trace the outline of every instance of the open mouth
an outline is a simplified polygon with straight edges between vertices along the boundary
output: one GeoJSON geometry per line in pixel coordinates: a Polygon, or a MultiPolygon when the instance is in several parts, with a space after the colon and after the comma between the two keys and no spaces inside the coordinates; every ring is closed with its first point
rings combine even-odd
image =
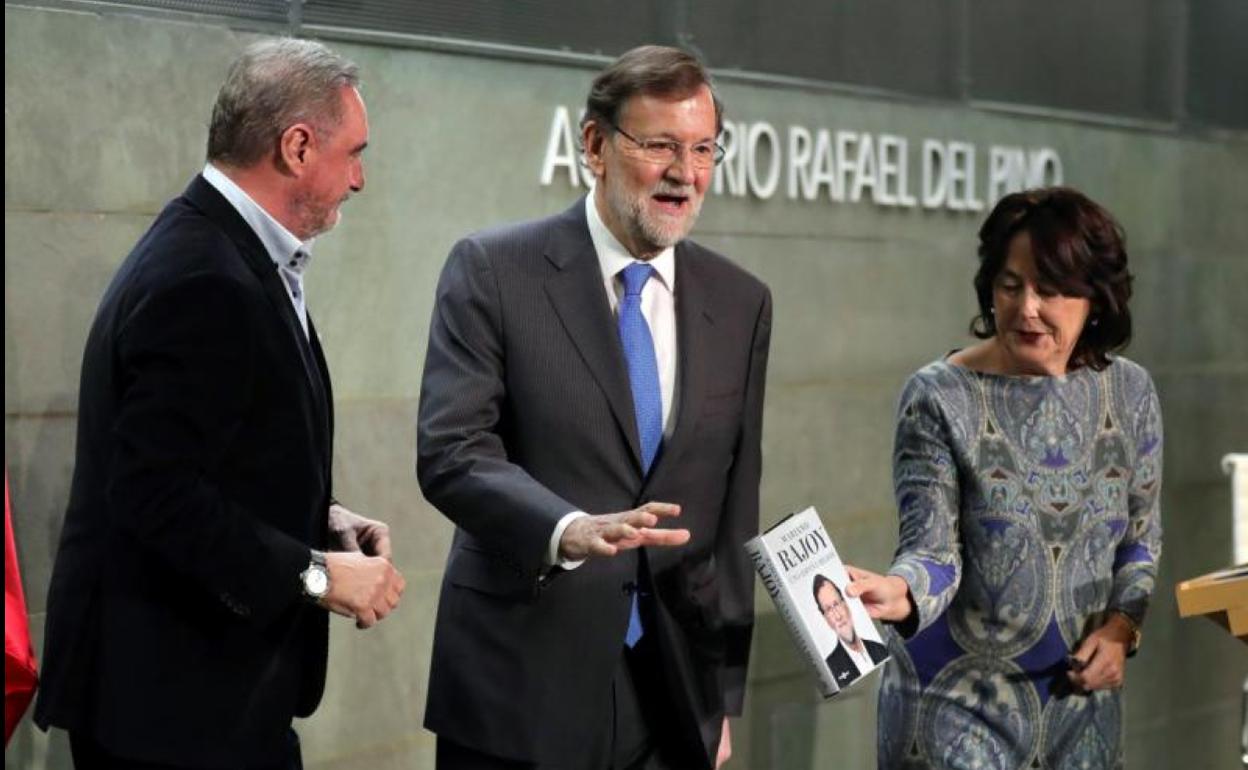
{"type": "Polygon", "coordinates": [[[659,193],[651,196],[651,198],[658,206],[660,210],[670,214],[681,214],[685,212],[689,204],[689,200],[688,196],[676,194],[664,193],[659,193]]]}
{"type": "Polygon", "coordinates": [[[1021,330],[1014,332],[1020,341],[1026,345],[1037,345],[1043,340],[1046,335],[1042,332],[1026,331],[1021,330]]]}

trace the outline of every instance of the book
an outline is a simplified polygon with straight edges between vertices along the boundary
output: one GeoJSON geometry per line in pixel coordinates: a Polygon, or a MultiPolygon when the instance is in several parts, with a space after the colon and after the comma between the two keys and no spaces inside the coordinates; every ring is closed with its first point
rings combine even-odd
{"type": "Polygon", "coordinates": [[[745,544],[763,584],[801,652],[816,675],[816,684],[821,697],[828,699],[863,679],[888,659],[887,649],[860,599],[848,597],[844,590],[851,579],[814,507],[786,517],[765,532],[745,544]]]}

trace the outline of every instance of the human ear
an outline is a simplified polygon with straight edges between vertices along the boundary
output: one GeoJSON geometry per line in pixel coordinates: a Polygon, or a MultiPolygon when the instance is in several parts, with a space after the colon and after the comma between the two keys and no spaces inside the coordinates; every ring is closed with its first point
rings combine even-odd
{"type": "Polygon", "coordinates": [[[582,145],[584,152],[585,163],[595,177],[600,179],[605,166],[605,161],[602,154],[608,136],[601,130],[596,120],[591,120],[586,122],[582,129],[582,145]]]}
{"type": "Polygon", "coordinates": [[[283,164],[294,176],[301,176],[309,163],[315,146],[315,136],[310,126],[305,123],[297,123],[290,126],[282,132],[279,142],[279,151],[283,164]]]}

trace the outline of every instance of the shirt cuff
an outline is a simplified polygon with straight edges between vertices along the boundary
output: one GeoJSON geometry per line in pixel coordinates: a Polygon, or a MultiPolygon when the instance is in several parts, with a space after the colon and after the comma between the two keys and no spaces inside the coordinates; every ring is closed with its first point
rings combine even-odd
{"type": "Polygon", "coordinates": [[[544,562],[547,567],[557,566],[565,570],[571,570],[580,566],[585,560],[562,560],[558,558],[559,546],[563,533],[571,522],[578,518],[589,515],[583,511],[575,510],[564,515],[557,523],[552,534],[544,562]]]}

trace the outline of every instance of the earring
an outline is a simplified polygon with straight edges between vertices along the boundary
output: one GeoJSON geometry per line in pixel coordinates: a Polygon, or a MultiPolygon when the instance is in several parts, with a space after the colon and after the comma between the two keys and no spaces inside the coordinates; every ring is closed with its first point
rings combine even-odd
{"type": "Polygon", "coordinates": [[[1090,324],[1091,326],[1096,327],[1099,323],[1099,318],[1094,317],[1090,320],[1090,324]]]}

